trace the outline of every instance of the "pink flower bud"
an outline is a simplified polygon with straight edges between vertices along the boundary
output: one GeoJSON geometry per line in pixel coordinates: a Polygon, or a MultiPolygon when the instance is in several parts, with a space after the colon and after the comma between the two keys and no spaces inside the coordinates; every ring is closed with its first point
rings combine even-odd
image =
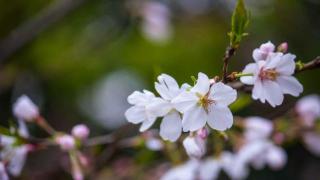
{"type": "Polygon", "coordinates": [[[208,135],[208,130],[206,128],[202,128],[198,130],[197,133],[198,136],[203,139],[206,139],[208,135]]]}
{"type": "Polygon", "coordinates": [[[61,149],[66,151],[71,150],[75,148],[75,141],[73,137],[69,135],[63,135],[56,138],[56,142],[59,146],[60,144],[61,149]]]}
{"type": "Polygon", "coordinates": [[[74,126],[72,130],[72,134],[75,138],[82,139],[86,139],[89,135],[90,131],[88,127],[87,126],[83,124],[79,124],[79,125],[74,126]]]}
{"type": "Polygon", "coordinates": [[[15,116],[19,119],[20,119],[31,122],[38,117],[39,113],[38,107],[32,102],[28,96],[24,95],[20,97],[19,97],[15,103],[13,105],[13,112],[15,116]]]}
{"type": "Polygon", "coordinates": [[[194,158],[199,159],[206,153],[206,145],[205,140],[197,136],[193,137],[194,136],[189,136],[183,141],[183,145],[185,149],[187,154],[188,154],[190,158],[194,158]]]}
{"type": "Polygon", "coordinates": [[[281,43],[277,48],[278,53],[279,52],[286,53],[288,49],[288,43],[286,42],[281,43]]]}

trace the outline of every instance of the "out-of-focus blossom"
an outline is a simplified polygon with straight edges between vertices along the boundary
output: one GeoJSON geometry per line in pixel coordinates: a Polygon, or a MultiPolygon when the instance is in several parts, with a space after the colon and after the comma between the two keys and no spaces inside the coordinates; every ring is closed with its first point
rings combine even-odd
{"type": "Polygon", "coordinates": [[[213,180],[217,179],[220,172],[221,167],[220,162],[212,158],[208,158],[202,161],[193,159],[192,159],[181,165],[173,168],[166,172],[161,178],[161,180],[196,180],[194,179],[203,180],[213,180]]]}
{"type": "Polygon", "coordinates": [[[0,144],[2,148],[1,152],[1,156],[2,160],[8,162],[7,167],[8,172],[12,175],[15,176],[19,176],[25,163],[27,154],[28,153],[30,149],[28,145],[16,145],[16,138],[14,137],[7,136],[1,135],[0,138],[0,144]]]}
{"type": "Polygon", "coordinates": [[[320,97],[317,95],[309,95],[300,99],[297,103],[295,109],[298,114],[302,120],[303,124],[306,126],[310,127],[314,125],[314,121],[318,118],[320,117],[320,97]]]}
{"type": "Polygon", "coordinates": [[[320,135],[314,132],[308,132],[303,134],[303,140],[306,147],[310,152],[317,156],[320,156],[320,135]]]}
{"type": "Polygon", "coordinates": [[[241,155],[238,154],[240,153],[233,153],[225,151],[220,155],[219,160],[220,164],[222,168],[228,176],[232,179],[245,179],[249,174],[249,170],[246,159],[243,159],[241,155]]]}
{"type": "Polygon", "coordinates": [[[85,139],[89,136],[90,130],[86,125],[82,124],[79,124],[75,126],[72,129],[72,135],[77,138],[80,139],[85,139]]]}
{"type": "Polygon", "coordinates": [[[258,48],[254,50],[252,55],[254,60],[257,62],[263,60],[267,60],[267,57],[275,51],[275,45],[269,41],[268,42],[263,44],[258,48]]]}
{"type": "Polygon", "coordinates": [[[146,147],[151,150],[154,151],[159,151],[163,149],[163,144],[161,140],[153,137],[152,138],[148,138],[145,143],[146,143],[146,147]]]}
{"type": "Polygon", "coordinates": [[[60,135],[62,136],[58,136],[56,139],[56,142],[60,147],[62,150],[67,151],[71,150],[75,148],[75,141],[74,137],[73,137],[69,135],[60,135]]]}
{"type": "Polygon", "coordinates": [[[282,104],[284,98],[284,94],[289,94],[293,96],[297,96],[303,91],[303,87],[296,78],[291,75],[294,73],[295,68],[295,64],[294,60],[296,56],[291,54],[272,53],[268,55],[266,60],[259,60],[255,63],[251,63],[247,65],[243,71],[243,73],[248,74],[253,74],[253,76],[244,76],[240,78],[241,82],[249,85],[253,85],[252,98],[256,100],[259,99],[263,103],[267,102],[273,107],[277,106],[282,104]]]}
{"type": "Polygon", "coordinates": [[[6,171],[4,164],[1,162],[0,163],[0,179],[3,180],[9,180],[9,178],[6,171]]]}
{"type": "Polygon", "coordinates": [[[144,33],[145,37],[155,42],[163,42],[167,41],[170,37],[172,32],[171,28],[170,19],[170,12],[167,6],[162,3],[154,1],[149,1],[144,4],[142,11],[143,22],[142,23],[142,29],[144,33]]]}
{"type": "Polygon", "coordinates": [[[184,139],[183,143],[184,149],[185,147],[186,152],[189,156],[190,158],[194,158],[198,159],[202,157],[206,152],[206,140],[205,140],[198,136],[188,136],[188,137],[184,139]]]}
{"type": "MultiPolygon", "coordinates": [[[[128,102],[133,105],[134,105],[125,112],[126,119],[130,122],[134,124],[142,123],[140,130],[142,132],[146,130],[151,127],[154,123],[156,119],[157,116],[151,113],[148,108],[147,108],[149,104],[153,102],[155,98],[156,98],[152,92],[143,89],[143,93],[136,91],[131,94],[128,98],[128,102]]],[[[161,100],[161,98],[156,99],[160,102],[161,101],[164,105],[167,104],[164,100],[161,100]]]]}
{"type": "Polygon", "coordinates": [[[247,141],[250,141],[259,139],[263,139],[268,138],[271,134],[273,130],[273,125],[271,121],[270,120],[259,117],[250,117],[245,119],[245,130],[244,135],[247,141]]]}
{"type": "Polygon", "coordinates": [[[13,105],[13,112],[15,116],[19,119],[31,122],[32,121],[36,118],[37,118],[39,114],[39,110],[37,106],[33,103],[29,97],[25,95],[24,95],[20,97],[19,97],[15,103],[13,105]]]}
{"type": "Polygon", "coordinates": [[[204,127],[207,122],[211,128],[218,130],[223,131],[231,127],[233,123],[233,116],[228,106],[230,104],[236,100],[237,94],[235,90],[228,86],[220,82],[214,84],[210,87],[210,82],[208,76],[202,73],[199,73],[197,83],[189,91],[185,91],[172,100],[175,108],[183,114],[182,126],[184,131],[195,131],[200,129],[204,127]]]}
{"type": "Polygon", "coordinates": [[[278,170],[282,168],[286,164],[287,160],[287,156],[284,150],[278,146],[274,145],[270,140],[257,140],[257,141],[246,143],[239,151],[239,157],[240,155],[244,162],[245,161],[252,164],[255,169],[261,169],[266,165],[275,170],[278,170]]]}
{"type": "Polygon", "coordinates": [[[161,180],[178,180],[182,179],[187,180],[192,180],[196,179],[197,175],[197,171],[199,166],[199,161],[195,160],[189,160],[189,161],[166,172],[161,178],[161,180]]]}

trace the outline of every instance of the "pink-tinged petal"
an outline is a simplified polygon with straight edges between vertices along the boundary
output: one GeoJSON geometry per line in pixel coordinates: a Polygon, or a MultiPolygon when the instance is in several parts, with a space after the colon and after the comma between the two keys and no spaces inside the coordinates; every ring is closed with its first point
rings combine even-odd
{"type": "Polygon", "coordinates": [[[281,59],[277,65],[276,70],[276,71],[282,75],[292,75],[294,72],[296,66],[295,63],[294,58],[295,60],[296,56],[292,54],[286,54],[284,55],[283,55],[281,59]]]}
{"type": "Polygon", "coordinates": [[[223,131],[230,128],[232,126],[233,122],[233,116],[229,108],[227,107],[215,105],[212,105],[209,110],[209,114],[208,123],[211,128],[221,131],[223,131]]]}
{"type": "MultiPolygon", "coordinates": [[[[257,71],[259,71],[259,68],[257,64],[255,63],[251,63],[247,65],[246,65],[245,69],[241,72],[244,74],[250,73],[255,74],[257,74],[257,71]]],[[[254,84],[254,76],[244,76],[240,78],[240,81],[245,84],[252,85],[254,84]]]]}
{"type": "Polygon", "coordinates": [[[266,154],[266,160],[269,166],[274,170],[279,170],[284,167],[287,161],[287,155],[285,151],[281,148],[274,145],[269,148],[267,153],[266,154]]]}
{"type": "Polygon", "coordinates": [[[260,50],[267,53],[270,53],[275,51],[275,45],[270,41],[266,42],[268,43],[264,43],[260,46],[260,50]]]}
{"type": "Polygon", "coordinates": [[[22,146],[15,148],[13,151],[9,152],[14,154],[11,155],[13,155],[7,167],[9,172],[15,177],[20,175],[25,163],[28,151],[28,150],[27,146],[22,146]]]}
{"type": "Polygon", "coordinates": [[[258,61],[265,60],[267,56],[265,53],[261,52],[261,50],[259,49],[255,49],[253,52],[252,56],[255,61],[258,61]]]}
{"type": "Polygon", "coordinates": [[[180,136],[182,131],[182,120],[178,112],[175,111],[175,112],[170,113],[164,117],[160,125],[160,135],[164,140],[168,140],[172,142],[176,141],[180,136]]]}
{"type": "Polygon", "coordinates": [[[265,97],[264,92],[265,90],[262,85],[262,81],[258,79],[255,82],[252,92],[252,98],[256,100],[259,99],[261,99],[259,100],[263,103],[265,103],[265,97]]]}
{"type": "Polygon", "coordinates": [[[154,115],[155,116],[162,116],[166,115],[169,111],[173,109],[173,107],[171,103],[161,98],[154,98],[146,107],[146,109],[149,113],[154,115]]]}
{"type": "Polygon", "coordinates": [[[303,87],[300,83],[295,77],[291,76],[280,76],[277,78],[277,82],[281,88],[283,93],[285,94],[289,94],[296,97],[300,95],[299,94],[303,92],[303,87]]]}
{"type": "Polygon", "coordinates": [[[146,118],[145,107],[141,106],[133,106],[131,107],[125,112],[125,116],[128,121],[129,122],[135,124],[141,123],[142,122],[146,120],[146,118]]]}
{"type": "Polygon", "coordinates": [[[308,132],[303,134],[303,140],[306,147],[310,152],[317,156],[320,156],[320,135],[314,132],[308,132]]]}
{"type": "Polygon", "coordinates": [[[203,73],[199,72],[198,75],[197,83],[195,85],[191,90],[192,92],[199,93],[202,95],[204,95],[209,91],[210,83],[208,76],[203,73]]]}
{"type": "Polygon", "coordinates": [[[195,94],[191,92],[185,91],[180,94],[175,98],[171,101],[173,105],[176,109],[182,113],[183,113],[190,108],[197,104],[198,100],[198,98],[195,94]]]}
{"type": "Polygon", "coordinates": [[[156,117],[151,117],[146,120],[144,121],[143,122],[139,130],[141,132],[143,132],[150,128],[154,123],[156,121],[156,117]]]}
{"type": "Polygon", "coordinates": [[[282,59],[283,53],[271,53],[267,58],[266,62],[264,66],[265,69],[271,69],[276,68],[282,59]]]}
{"type": "Polygon", "coordinates": [[[209,94],[210,99],[214,100],[215,103],[219,105],[226,106],[227,106],[235,101],[237,97],[237,93],[236,90],[235,90],[229,86],[226,85],[220,82],[218,83],[213,84],[210,90],[210,96],[209,94]]]}
{"type": "Polygon", "coordinates": [[[197,105],[195,105],[192,107],[184,113],[182,122],[183,130],[184,132],[191,131],[195,131],[205,126],[208,116],[203,108],[197,105]]]}
{"type": "Polygon", "coordinates": [[[284,97],[282,91],[280,87],[276,82],[268,80],[264,80],[266,81],[263,81],[263,86],[265,94],[265,98],[269,103],[272,107],[274,107],[282,104],[284,97]]]}
{"type": "Polygon", "coordinates": [[[166,74],[160,74],[162,75],[158,76],[158,82],[155,83],[155,88],[162,98],[167,99],[165,100],[170,100],[179,94],[180,90],[178,85],[175,79],[170,76],[166,74]]]}

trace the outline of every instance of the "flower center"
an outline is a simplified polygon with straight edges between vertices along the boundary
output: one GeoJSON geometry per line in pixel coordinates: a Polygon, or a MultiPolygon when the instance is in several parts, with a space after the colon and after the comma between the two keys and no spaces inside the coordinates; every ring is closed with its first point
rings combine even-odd
{"type": "Polygon", "coordinates": [[[279,75],[277,71],[276,72],[275,68],[271,69],[266,69],[268,70],[261,69],[259,74],[259,78],[262,80],[266,80],[265,79],[274,81],[274,79],[275,81],[278,75],[279,75]]]}
{"type": "Polygon", "coordinates": [[[198,105],[204,108],[204,109],[208,114],[209,110],[209,106],[214,103],[214,100],[213,100],[209,98],[209,94],[207,93],[206,95],[202,96],[203,95],[198,95],[199,98],[198,105]]]}

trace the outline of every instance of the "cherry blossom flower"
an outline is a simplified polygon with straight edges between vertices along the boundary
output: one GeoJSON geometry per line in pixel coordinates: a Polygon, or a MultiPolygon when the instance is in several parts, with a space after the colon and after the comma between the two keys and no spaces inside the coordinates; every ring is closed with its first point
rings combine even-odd
{"type": "Polygon", "coordinates": [[[312,153],[317,156],[320,156],[320,135],[318,133],[314,132],[307,132],[305,133],[304,133],[302,137],[303,139],[304,144],[306,148],[307,149],[312,153]]]}
{"type": "Polygon", "coordinates": [[[182,129],[182,119],[180,113],[173,107],[172,100],[176,97],[182,92],[189,86],[185,84],[180,88],[178,84],[175,79],[170,76],[166,74],[162,74],[157,78],[158,82],[155,83],[155,88],[162,98],[155,98],[151,104],[148,107],[150,111],[160,117],[164,117],[160,125],[160,136],[165,140],[169,140],[173,142],[177,140],[180,137],[182,129]]]}
{"type": "Polygon", "coordinates": [[[275,50],[275,45],[269,41],[268,42],[263,44],[258,48],[254,50],[252,55],[254,60],[257,62],[262,60],[266,60],[268,56],[274,52],[275,50]]]}
{"type": "Polygon", "coordinates": [[[259,117],[249,117],[245,119],[245,129],[244,134],[246,141],[250,141],[268,138],[271,134],[273,130],[273,125],[271,121],[271,120],[266,119],[259,117]]]}
{"type": "Polygon", "coordinates": [[[221,167],[228,176],[232,179],[245,179],[249,174],[249,169],[246,161],[238,154],[240,153],[232,153],[227,151],[223,151],[218,160],[219,163],[221,167]]]}
{"type": "MultiPolygon", "coordinates": [[[[135,124],[142,123],[140,130],[142,132],[146,130],[152,126],[156,120],[157,116],[149,111],[148,106],[149,104],[153,102],[156,98],[152,92],[143,89],[143,93],[136,91],[131,94],[128,98],[128,102],[133,105],[134,105],[125,112],[125,116],[128,121],[129,122],[135,124]]],[[[157,103],[162,102],[164,106],[168,103],[163,100],[160,99],[162,98],[157,98],[157,103]]],[[[163,106],[164,111],[168,111],[164,108],[170,108],[172,107],[163,106]]]]}
{"type": "Polygon", "coordinates": [[[13,105],[13,112],[15,116],[19,119],[31,122],[32,121],[39,115],[39,111],[37,106],[32,102],[28,96],[24,95],[20,97],[19,97],[15,103],[13,105]]]}
{"type": "Polygon", "coordinates": [[[161,180],[181,180],[179,179],[188,180],[193,180],[197,179],[202,180],[214,180],[218,178],[221,167],[221,166],[218,161],[212,158],[208,158],[202,161],[193,159],[192,159],[183,164],[173,168],[166,172],[161,178],[161,180]]]}
{"type": "Polygon", "coordinates": [[[185,147],[186,152],[190,158],[194,158],[198,159],[202,157],[206,152],[206,140],[196,135],[197,136],[188,136],[188,137],[184,139],[183,143],[184,149],[185,147]]]}
{"type": "Polygon", "coordinates": [[[12,175],[14,176],[18,176],[20,175],[25,163],[27,154],[28,153],[30,149],[28,145],[16,145],[16,138],[14,137],[1,135],[0,137],[1,141],[0,144],[2,148],[1,151],[1,156],[4,161],[8,162],[7,167],[8,172],[12,175]]]}
{"type": "Polygon", "coordinates": [[[247,65],[243,71],[243,73],[248,74],[252,73],[254,76],[244,76],[240,78],[241,82],[249,85],[253,85],[252,96],[253,99],[259,99],[263,103],[267,102],[273,107],[282,104],[284,98],[284,94],[289,94],[293,96],[297,96],[303,91],[303,87],[292,74],[294,73],[295,68],[295,64],[294,60],[296,55],[288,54],[277,53],[273,53],[268,55],[267,59],[264,61],[258,61],[255,63],[251,63],[247,65]]]}
{"type": "Polygon", "coordinates": [[[56,143],[59,145],[62,150],[67,151],[71,150],[75,148],[75,140],[72,136],[68,135],[60,135],[62,136],[58,136],[56,139],[56,143]]]}
{"type": "Polygon", "coordinates": [[[309,95],[300,99],[297,103],[295,107],[295,109],[298,114],[302,120],[304,125],[310,127],[314,125],[314,121],[318,118],[320,117],[320,97],[317,95],[309,95]]]}
{"type": "Polygon", "coordinates": [[[233,123],[233,117],[228,105],[235,101],[237,94],[235,90],[228,86],[220,82],[211,85],[208,76],[202,73],[199,73],[197,82],[194,87],[189,90],[183,92],[171,101],[173,102],[175,108],[183,114],[182,126],[185,132],[190,131],[195,131],[205,126],[206,122],[208,122],[209,126],[214,129],[218,130],[223,131],[231,127],[233,123]]]}
{"type": "Polygon", "coordinates": [[[75,126],[72,129],[72,135],[77,138],[80,139],[86,139],[89,135],[90,131],[88,127],[86,125],[82,124],[79,124],[75,126]]]}

